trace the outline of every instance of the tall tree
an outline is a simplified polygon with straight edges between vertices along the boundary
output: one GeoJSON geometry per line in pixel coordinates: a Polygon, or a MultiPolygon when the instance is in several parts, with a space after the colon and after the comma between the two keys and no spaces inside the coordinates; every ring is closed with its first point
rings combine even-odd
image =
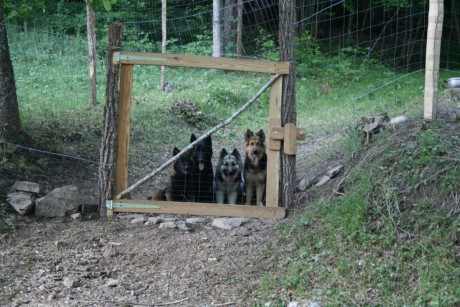
{"type": "Polygon", "coordinates": [[[222,50],[222,24],[221,20],[222,20],[221,14],[222,10],[222,0],[213,0],[213,19],[212,23],[213,33],[213,45],[212,56],[215,57],[221,57],[223,53],[222,50]]]}
{"type": "Polygon", "coordinates": [[[97,103],[96,70],[96,46],[95,23],[95,19],[96,17],[94,9],[91,5],[90,0],[86,0],[87,24],[87,35],[89,54],[89,68],[90,90],[90,106],[95,106],[97,103]]]}
{"type": "Polygon", "coordinates": [[[3,0],[0,0],[0,140],[10,141],[13,140],[17,137],[21,127],[20,122],[19,110],[17,98],[15,81],[13,68],[10,56],[9,49],[6,27],[4,20],[3,0]]]}
{"type": "MultiPolygon", "coordinates": [[[[281,108],[281,115],[282,127],[287,123],[296,123],[296,111],[295,88],[295,30],[296,20],[295,1],[289,0],[281,0],[279,4],[279,18],[280,22],[279,30],[280,52],[280,60],[290,62],[290,74],[283,79],[283,96],[281,108]]],[[[287,155],[282,151],[281,158],[281,179],[280,186],[283,189],[281,203],[287,209],[292,202],[292,198],[295,185],[295,177],[296,159],[295,155],[287,155]]]]}

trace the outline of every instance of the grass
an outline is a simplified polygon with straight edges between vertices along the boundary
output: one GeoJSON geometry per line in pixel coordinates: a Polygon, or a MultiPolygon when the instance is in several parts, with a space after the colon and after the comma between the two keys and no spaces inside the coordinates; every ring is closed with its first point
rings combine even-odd
{"type": "MultiPolygon", "coordinates": [[[[437,305],[442,306],[458,304],[460,300],[458,241],[460,222],[451,212],[454,208],[460,187],[458,156],[452,156],[453,149],[460,147],[457,127],[434,123],[425,131],[414,126],[399,133],[391,130],[367,147],[362,146],[358,133],[353,132],[356,121],[362,116],[385,112],[391,117],[404,114],[412,118],[419,117],[423,96],[423,72],[401,75],[375,63],[351,63],[334,59],[329,66],[326,61],[317,66],[302,66],[297,83],[297,126],[307,129],[307,140],[318,139],[324,140],[315,153],[297,157],[309,166],[336,151],[358,153],[360,157],[350,161],[362,161],[349,169],[341,191],[344,196],[325,197],[308,206],[292,225],[285,224],[277,234],[278,243],[265,248],[275,256],[274,270],[265,273],[258,292],[254,294],[254,305],[284,306],[291,300],[305,300],[325,302],[329,305],[437,305]]],[[[98,162],[104,98],[105,59],[98,60],[98,105],[92,109],[88,105],[87,59],[85,38],[79,37],[59,37],[36,31],[21,32],[11,27],[9,34],[23,129],[34,140],[29,146],[98,162]]],[[[191,132],[202,133],[230,115],[253,95],[269,79],[267,75],[194,69],[168,68],[166,80],[178,88],[169,94],[159,90],[160,72],[158,67],[135,67],[133,92],[130,170],[132,176],[144,176],[145,172],[168,158],[173,146],[183,147],[188,144],[191,132]]],[[[229,148],[240,146],[245,129],[267,128],[268,96],[266,92],[251,109],[213,137],[216,143],[229,148]]],[[[0,150],[0,166],[25,178],[51,176],[52,164],[60,163],[62,172],[68,172],[65,159],[52,159],[47,156],[30,159],[17,153],[14,147],[3,146],[0,150]]],[[[0,203],[0,215],[6,218],[8,228],[14,223],[0,203]]],[[[453,76],[455,72],[441,72],[441,80],[453,76]]],[[[88,172],[97,173],[97,164],[93,164],[88,172]]],[[[226,282],[230,284],[239,281],[230,277],[226,282]]]]}
{"type": "Polygon", "coordinates": [[[275,253],[278,270],[265,275],[260,290],[264,299],[279,307],[292,300],[304,300],[326,302],[330,305],[450,306],[460,303],[460,259],[458,253],[459,220],[458,215],[458,192],[460,188],[460,179],[457,175],[459,166],[460,142],[456,124],[451,125],[435,122],[422,132],[416,125],[404,132],[388,131],[369,147],[361,150],[360,163],[350,170],[351,175],[343,188],[343,196],[332,197],[328,202],[323,198],[308,206],[292,225],[284,226],[280,231],[278,249],[270,250],[275,253]],[[424,185],[424,178],[430,179],[424,185]],[[402,139],[402,135],[411,137],[402,139]]]}

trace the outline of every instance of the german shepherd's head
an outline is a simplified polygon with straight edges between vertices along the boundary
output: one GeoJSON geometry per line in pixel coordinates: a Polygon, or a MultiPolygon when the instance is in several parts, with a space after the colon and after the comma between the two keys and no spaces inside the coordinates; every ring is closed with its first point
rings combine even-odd
{"type": "MultiPolygon", "coordinates": [[[[211,136],[208,136],[193,147],[193,157],[192,157],[194,161],[198,165],[198,169],[200,172],[204,170],[206,161],[207,162],[211,162],[212,155],[213,153],[211,136]]],[[[190,143],[194,142],[197,138],[193,133],[191,136],[190,143]]]]}
{"type": "Polygon", "coordinates": [[[254,166],[257,166],[262,158],[265,156],[265,134],[263,130],[259,130],[255,135],[253,131],[248,129],[245,135],[245,150],[247,158],[249,158],[254,166]]]}
{"type": "Polygon", "coordinates": [[[241,178],[242,164],[241,156],[239,152],[236,148],[231,152],[233,153],[228,153],[224,147],[220,153],[220,157],[217,165],[216,172],[216,176],[222,177],[218,179],[231,184],[235,182],[239,182],[241,178]]]}
{"type": "MultiPolygon", "coordinates": [[[[192,173],[193,171],[193,166],[192,155],[190,151],[183,155],[177,160],[175,162],[173,166],[175,174],[179,174],[188,175],[192,173]]],[[[174,146],[173,152],[173,156],[176,156],[181,150],[175,147],[174,146]]]]}

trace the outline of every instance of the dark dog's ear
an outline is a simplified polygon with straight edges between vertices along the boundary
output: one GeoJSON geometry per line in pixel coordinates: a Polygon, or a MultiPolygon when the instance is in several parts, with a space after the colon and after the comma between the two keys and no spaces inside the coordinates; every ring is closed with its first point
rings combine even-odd
{"type": "Polygon", "coordinates": [[[212,146],[212,139],[210,134],[209,136],[204,139],[204,141],[207,145],[212,146]]]}
{"type": "Polygon", "coordinates": [[[177,155],[181,150],[176,147],[174,147],[173,152],[173,156],[177,155]]]}
{"type": "Polygon", "coordinates": [[[232,154],[234,156],[239,160],[241,160],[241,156],[237,148],[234,148],[232,154]]]}
{"type": "Polygon", "coordinates": [[[265,134],[263,130],[261,128],[257,134],[258,138],[259,137],[264,144],[265,141],[265,134]]]}
{"type": "Polygon", "coordinates": [[[197,138],[196,137],[192,132],[191,136],[190,143],[194,142],[197,138]]]}
{"type": "Polygon", "coordinates": [[[220,159],[223,159],[227,154],[228,156],[228,153],[226,149],[224,148],[222,148],[220,155],[220,159]]]}
{"type": "Polygon", "coordinates": [[[245,138],[246,142],[253,136],[254,136],[254,133],[249,129],[248,128],[245,134],[245,138]]]}

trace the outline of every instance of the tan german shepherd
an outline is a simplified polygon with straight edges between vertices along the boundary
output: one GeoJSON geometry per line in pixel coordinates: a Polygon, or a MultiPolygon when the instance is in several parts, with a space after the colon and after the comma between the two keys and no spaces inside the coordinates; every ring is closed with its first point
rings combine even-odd
{"type": "Polygon", "coordinates": [[[254,190],[256,195],[255,200],[256,200],[255,204],[261,206],[264,204],[264,197],[266,184],[267,168],[267,156],[265,150],[265,134],[262,129],[256,134],[248,129],[245,135],[245,148],[246,158],[245,158],[243,171],[245,183],[246,195],[246,199],[245,204],[248,205],[254,204],[252,201],[254,194],[254,190]]]}

